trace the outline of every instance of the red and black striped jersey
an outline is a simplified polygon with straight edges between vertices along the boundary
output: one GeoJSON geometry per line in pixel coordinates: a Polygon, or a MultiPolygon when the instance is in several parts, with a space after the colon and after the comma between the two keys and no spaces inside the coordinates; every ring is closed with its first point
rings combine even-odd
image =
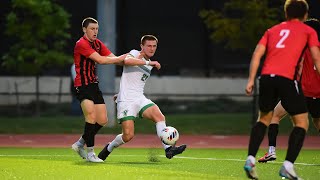
{"type": "Polygon", "coordinates": [[[98,79],[96,71],[96,62],[89,58],[90,55],[95,52],[99,53],[102,56],[107,56],[111,54],[111,51],[98,39],[94,40],[96,41],[91,42],[84,36],[83,35],[76,43],[74,50],[74,60],[76,75],[74,82],[74,86],[77,87],[85,85],[92,83],[98,82],[98,79]]]}

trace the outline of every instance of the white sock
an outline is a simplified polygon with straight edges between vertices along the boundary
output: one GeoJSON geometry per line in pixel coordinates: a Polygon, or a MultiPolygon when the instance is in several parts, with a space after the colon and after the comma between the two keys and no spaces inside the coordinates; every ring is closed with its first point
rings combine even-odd
{"type": "Polygon", "coordinates": [[[255,163],[256,160],[254,159],[256,158],[251,155],[250,155],[246,158],[250,160],[252,164],[256,164],[255,163]]]}
{"type": "Polygon", "coordinates": [[[269,154],[275,154],[276,147],[272,146],[269,146],[269,154]]]}
{"type": "Polygon", "coordinates": [[[87,151],[89,157],[90,156],[94,153],[94,147],[93,146],[91,147],[87,147],[87,151]]]}
{"type": "Polygon", "coordinates": [[[85,145],[85,141],[82,137],[81,135],[80,139],[75,143],[79,146],[84,146],[85,145]]]}
{"type": "Polygon", "coordinates": [[[122,138],[122,134],[118,134],[120,135],[117,135],[113,141],[108,145],[107,150],[110,152],[112,152],[113,149],[118,147],[125,143],[122,138]]]}
{"type": "MultiPolygon", "coordinates": [[[[158,137],[160,138],[161,131],[166,127],[166,122],[164,121],[160,121],[156,123],[156,129],[158,137]]],[[[166,149],[171,146],[164,144],[162,141],[163,148],[166,149]]]]}
{"type": "Polygon", "coordinates": [[[283,164],[284,165],[286,169],[292,169],[293,167],[293,163],[289,161],[285,160],[283,164]]]}

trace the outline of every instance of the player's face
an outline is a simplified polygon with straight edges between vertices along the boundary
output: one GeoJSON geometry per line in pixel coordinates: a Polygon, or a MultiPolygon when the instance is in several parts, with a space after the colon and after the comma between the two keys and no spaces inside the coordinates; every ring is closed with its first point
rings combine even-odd
{"type": "Polygon", "coordinates": [[[99,25],[96,23],[89,23],[88,27],[86,29],[84,26],[83,31],[84,32],[89,41],[93,41],[97,39],[99,25]]]}
{"type": "Polygon", "coordinates": [[[141,51],[146,55],[148,59],[152,57],[152,55],[153,57],[155,53],[157,48],[157,41],[153,40],[146,40],[144,45],[141,44],[141,51]]]}

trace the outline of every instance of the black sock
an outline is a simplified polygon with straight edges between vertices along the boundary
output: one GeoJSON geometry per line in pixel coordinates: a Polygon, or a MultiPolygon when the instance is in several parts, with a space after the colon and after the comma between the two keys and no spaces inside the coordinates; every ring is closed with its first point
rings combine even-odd
{"type": "Polygon", "coordinates": [[[98,132],[103,126],[99,125],[101,124],[95,123],[94,126],[94,134],[96,135],[98,132]]]}
{"type": "Polygon", "coordinates": [[[268,130],[268,134],[269,146],[273,146],[276,147],[276,142],[278,133],[279,125],[277,124],[270,124],[268,130]]]}
{"type": "Polygon", "coordinates": [[[95,124],[93,124],[86,122],[85,125],[84,129],[84,133],[83,136],[82,136],[86,143],[87,147],[91,147],[94,146],[94,141],[95,133],[94,135],[95,124]]]}
{"type": "Polygon", "coordinates": [[[306,134],[306,130],[300,127],[294,127],[289,137],[287,153],[285,160],[286,158],[286,160],[291,162],[294,163],[299,154],[300,151],[303,145],[305,136],[306,134]]]}
{"type": "Polygon", "coordinates": [[[252,128],[250,136],[249,146],[248,155],[251,155],[255,157],[259,148],[261,143],[263,140],[267,127],[266,125],[260,122],[257,122],[252,128]]]}

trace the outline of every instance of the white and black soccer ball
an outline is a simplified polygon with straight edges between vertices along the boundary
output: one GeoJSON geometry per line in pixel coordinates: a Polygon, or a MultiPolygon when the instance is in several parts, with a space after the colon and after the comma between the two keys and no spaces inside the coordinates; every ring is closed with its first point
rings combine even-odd
{"type": "Polygon", "coordinates": [[[174,127],[168,126],[166,127],[161,131],[160,138],[163,143],[167,145],[175,145],[179,138],[179,134],[177,130],[174,127]]]}

